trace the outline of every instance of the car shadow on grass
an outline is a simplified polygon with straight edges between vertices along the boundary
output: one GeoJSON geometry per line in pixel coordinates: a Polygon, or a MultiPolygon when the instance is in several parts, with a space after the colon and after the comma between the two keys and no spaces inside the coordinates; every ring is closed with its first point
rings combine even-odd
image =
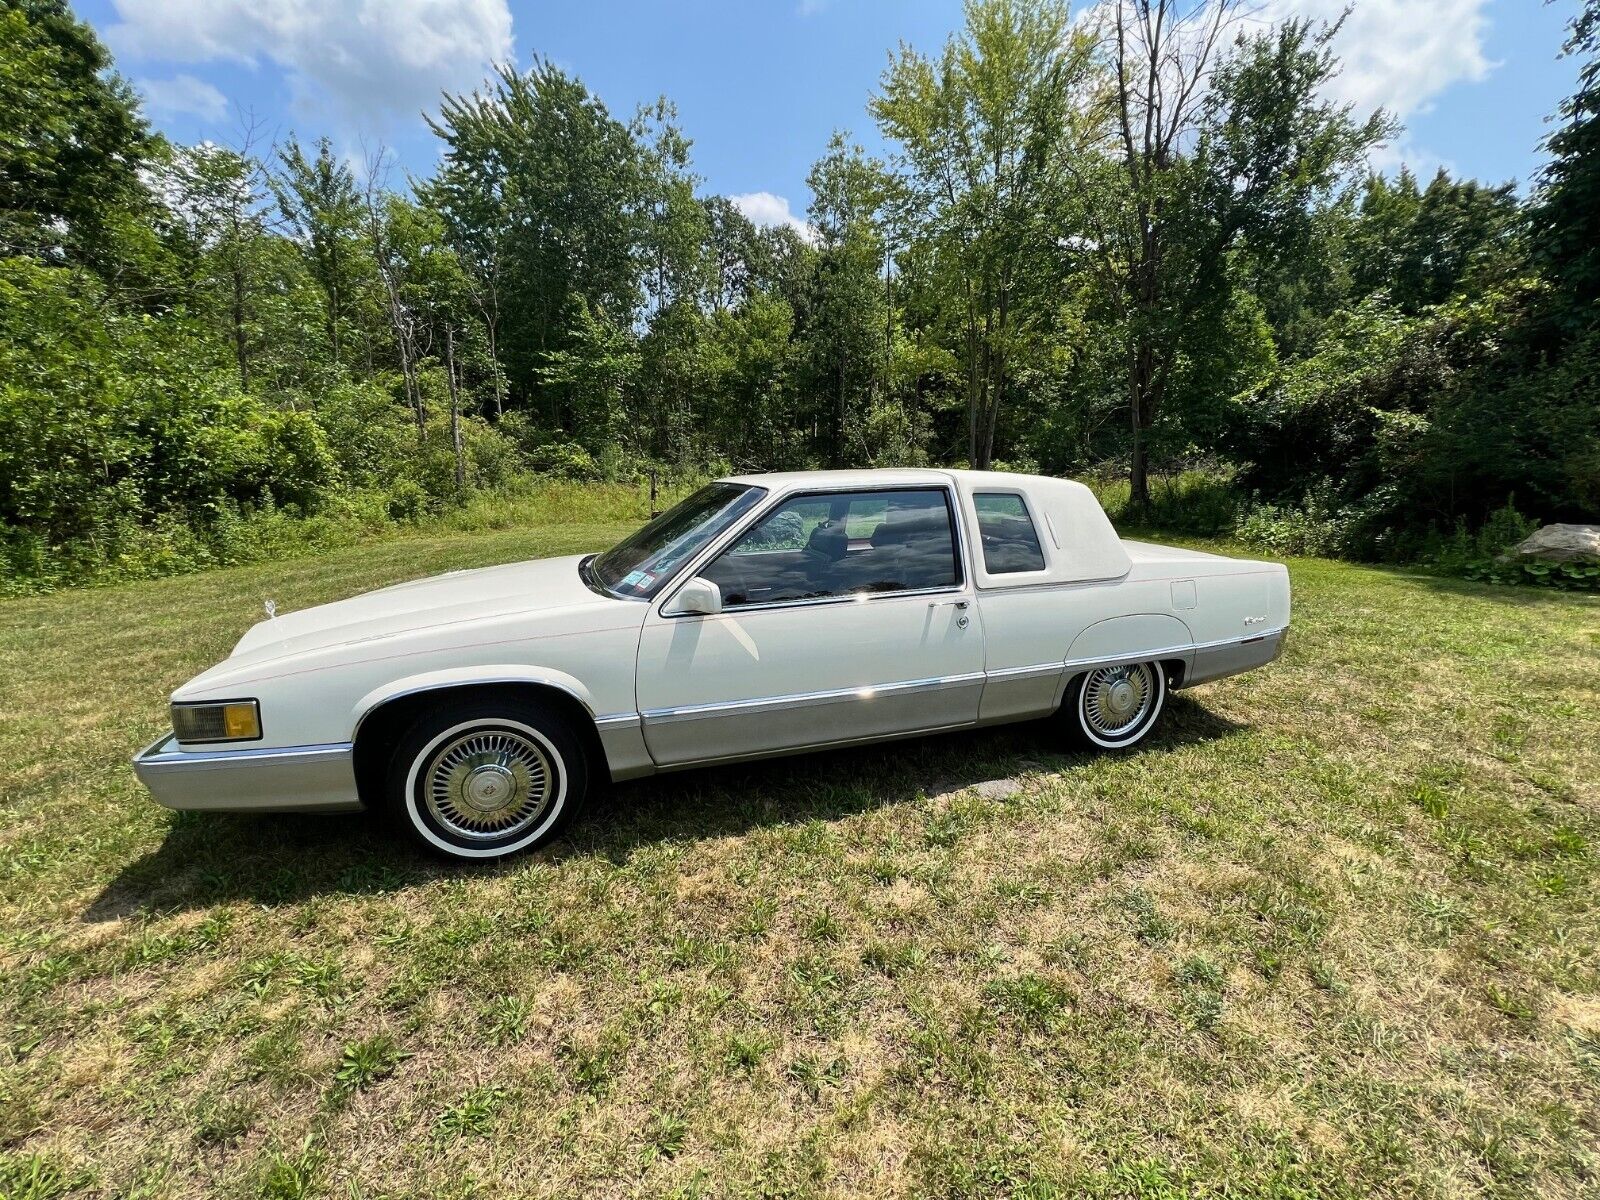
{"type": "MultiPolygon", "coordinates": [[[[429,856],[369,814],[333,816],[176,813],[162,845],[124,868],[82,913],[88,923],[178,912],[242,900],[269,907],[297,903],[315,896],[381,895],[434,880],[520,872],[530,863],[556,864],[575,858],[600,858],[622,866],[642,847],[739,835],[761,827],[828,821],[1036,771],[1069,772],[1090,757],[1064,750],[1062,730],[1051,720],[693,770],[602,788],[563,838],[542,850],[495,864],[459,864],[429,856]]],[[[1160,725],[1136,754],[1222,740],[1243,727],[1180,693],[1173,696],[1160,725]]]]}

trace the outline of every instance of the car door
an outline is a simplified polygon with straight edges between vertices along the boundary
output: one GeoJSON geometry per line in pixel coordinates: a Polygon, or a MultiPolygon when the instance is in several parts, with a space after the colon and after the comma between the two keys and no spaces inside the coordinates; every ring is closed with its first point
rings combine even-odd
{"type": "Polygon", "coordinates": [[[656,599],[642,629],[637,662],[637,698],[650,755],[662,766],[740,757],[966,725],[976,721],[983,683],[983,644],[951,488],[936,486],[840,490],[792,495],[777,502],[698,573],[720,587],[724,611],[713,615],[674,612],[674,588],[656,599]]]}

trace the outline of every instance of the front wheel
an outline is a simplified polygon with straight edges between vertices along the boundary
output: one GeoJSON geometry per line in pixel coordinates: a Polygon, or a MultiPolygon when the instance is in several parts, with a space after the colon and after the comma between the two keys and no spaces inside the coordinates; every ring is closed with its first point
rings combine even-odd
{"type": "Polygon", "coordinates": [[[552,840],[582,804],[588,789],[588,765],[583,744],[560,715],[535,704],[487,701],[421,717],[398,744],[389,768],[387,796],[390,815],[425,848],[455,858],[483,861],[504,857],[552,840]]]}
{"type": "Polygon", "coordinates": [[[1128,748],[1142,741],[1154,726],[1163,709],[1167,691],[1165,675],[1160,663],[1138,663],[1099,667],[1077,676],[1068,687],[1063,710],[1072,739],[1083,747],[1111,750],[1128,748]]]}

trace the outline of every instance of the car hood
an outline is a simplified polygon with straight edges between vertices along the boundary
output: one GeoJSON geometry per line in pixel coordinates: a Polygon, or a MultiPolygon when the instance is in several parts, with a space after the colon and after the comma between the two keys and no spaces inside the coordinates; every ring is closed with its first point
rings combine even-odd
{"type": "Polygon", "coordinates": [[[427,629],[523,614],[533,615],[593,608],[597,614],[630,603],[596,593],[584,584],[578,569],[583,556],[571,556],[453,572],[399,584],[343,600],[277,616],[254,625],[239,641],[229,659],[218,667],[236,668],[335,646],[343,646],[420,632],[427,629]]]}

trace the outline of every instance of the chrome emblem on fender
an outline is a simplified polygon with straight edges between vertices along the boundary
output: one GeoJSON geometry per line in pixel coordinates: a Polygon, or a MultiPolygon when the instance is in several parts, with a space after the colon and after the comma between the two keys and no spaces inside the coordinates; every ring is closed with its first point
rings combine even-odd
{"type": "Polygon", "coordinates": [[[1257,616],[1248,616],[1244,618],[1243,623],[1247,626],[1263,623],[1268,619],[1264,614],[1257,616]]]}

